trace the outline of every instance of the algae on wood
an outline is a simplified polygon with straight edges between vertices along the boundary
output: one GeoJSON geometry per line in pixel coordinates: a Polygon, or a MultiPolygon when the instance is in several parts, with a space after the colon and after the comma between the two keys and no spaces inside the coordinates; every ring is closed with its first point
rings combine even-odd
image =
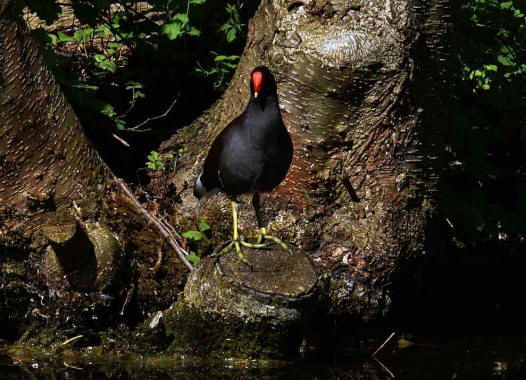
{"type": "Polygon", "coordinates": [[[235,252],[231,252],[219,258],[205,258],[200,266],[190,277],[185,288],[184,297],[165,317],[169,332],[174,335],[171,350],[181,354],[224,356],[286,357],[297,354],[304,335],[303,326],[312,308],[316,307],[317,300],[316,293],[317,276],[310,258],[301,251],[294,250],[292,255],[280,249],[258,250],[245,249],[246,258],[253,264],[253,271],[246,265],[240,262],[235,252]]]}

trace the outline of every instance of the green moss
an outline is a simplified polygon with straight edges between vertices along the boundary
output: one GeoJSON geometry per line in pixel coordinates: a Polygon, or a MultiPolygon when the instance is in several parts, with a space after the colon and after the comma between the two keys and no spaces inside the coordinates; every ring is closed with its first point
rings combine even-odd
{"type": "Polygon", "coordinates": [[[166,333],[172,341],[166,353],[195,357],[201,356],[220,358],[250,357],[265,358],[271,358],[290,357],[296,355],[302,338],[300,326],[297,321],[291,321],[289,326],[279,325],[271,318],[256,322],[250,322],[231,316],[226,317],[217,313],[208,312],[195,308],[179,304],[165,314],[166,333]]]}

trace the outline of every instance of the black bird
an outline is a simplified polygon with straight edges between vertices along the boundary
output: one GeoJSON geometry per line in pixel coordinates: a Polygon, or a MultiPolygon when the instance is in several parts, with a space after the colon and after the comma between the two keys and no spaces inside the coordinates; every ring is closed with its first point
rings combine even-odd
{"type": "Polygon", "coordinates": [[[212,195],[220,191],[224,192],[232,201],[233,227],[233,240],[218,255],[224,254],[235,247],[241,261],[248,263],[241,250],[240,245],[255,248],[264,248],[263,239],[272,240],[288,251],[287,245],[278,238],[268,235],[261,218],[259,193],[270,191],[277,187],[286,175],[292,159],[293,149],[291,138],[283,123],[279,108],[276,81],[269,69],[260,65],[252,71],[250,78],[251,97],[243,113],[236,118],[220,132],[212,144],[204,163],[203,167],[195,182],[194,195],[198,198],[212,195]],[[252,202],[258,219],[259,233],[256,244],[251,244],[239,238],[237,227],[237,211],[238,207],[236,197],[243,194],[253,194],[252,202]]]}

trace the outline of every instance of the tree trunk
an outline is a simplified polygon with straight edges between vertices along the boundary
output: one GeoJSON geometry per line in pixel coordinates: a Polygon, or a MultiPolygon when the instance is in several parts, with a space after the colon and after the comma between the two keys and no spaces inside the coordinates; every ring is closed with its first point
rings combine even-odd
{"type": "Polygon", "coordinates": [[[0,190],[0,203],[4,211],[26,212],[45,204],[51,209],[71,204],[73,200],[78,202],[91,196],[97,198],[97,185],[102,189],[106,188],[110,178],[109,173],[93,148],[89,146],[79,122],[50,73],[45,67],[40,57],[35,43],[29,38],[27,28],[18,18],[7,18],[3,15],[0,22],[0,34],[3,38],[0,43],[2,90],[0,97],[0,118],[2,125],[0,140],[1,183],[0,190]]]}
{"type": "MultiPolygon", "coordinates": [[[[292,1],[264,0],[249,26],[247,45],[233,79],[223,98],[191,125],[162,146],[165,151],[183,145],[185,150],[171,179],[181,200],[175,210],[181,228],[188,226],[192,215],[203,215],[214,231],[213,241],[230,238],[230,215],[220,196],[197,207],[190,190],[212,140],[223,127],[242,110],[249,96],[248,73],[262,63],[276,74],[283,118],[293,138],[295,150],[292,166],[282,185],[265,199],[264,210],[274,234],[299,246],[292,257],[248,253],[259,269],[257,275],[241,270],[230,254],[220,259],[205,258],[187,283],[183,299],[164,316],[168,333],[176,337],[169,349],[176,353],[211,337],[222,344],[204,348],[202,352],[252,353],[258,355],[289,354],[297,349],[312,314],[324,304],[333,315],[352,316],[363,322],[377,320],[390,310],[396,295],[414,285],[410,270],[420,268],[428,248],[434,246],[432,231],[445,120],[448,0],[292,1]],[[318,282],[311,267],[313,261],[318,274],[327,274],[318,282]]],[[[42,61],[22,22],[16,16],[8,0],[0,0],[0,261],[0,302],[3,306],[0,323],[23,332],[25,314],[53,328],[66,340],[65,334],[83,334],[87,325],[99,331],[122,320],[133,307],[136,321],[176,300],[184,279],[181,264],[115,186],[110,173],[87,142],[78,121],[42,61]],[[45,304],[36,309],[31,297],[45,304]]],[[[241,206],[241,224],[246,237],[257,227],[248,203],[241,206]]],[[[41,334],[39,342],[50,342],[41,334]]]]}
{"type": "MultiPolygon", "coordinates": [[[[249,27],[246,47],[233,78],[224,96],[189,127],[179,132],[161,147],[167,152],[175,146],[185,146],[185,151],[171,180],[177,187],[181,202],[177,208],[179,215],[201,214],[214,230],[223,232],[223,239],[229,234],[224,221],[229,221],[224,198],[216,198],[197,207],[191,188],[211,142],[220,130],[242,111],[249,97],[249,73],[256,65],[266,65],[276,76],[282,116],[294,142],[294,156],[291,168],[283,183],[264,200],[264,214],[270,217],[279,214],[279,218],[271,218],[270,227],[274,234],[291,240],[311,256],[319,273],[328,273],[327,294],[331,314],[356,317],[360,321],[378,320],[391,310],[393,297],[415,285],[414,280],[428,252],[439,245],[432,231],[436,213],[437,185],[446,126],[448,32],[450,28],[448,0],[420,1],[394,0],[354,1],[295,1],[263,0],[249,27]]],[[[257,227],[248,201],[241,209],[241,225],[247,235],[257,227]]]]}
{"type": "Polygon", "coordinates": [[[4,326],[0,338],[15,339],[31,324],[38,325],[26,338],[43,339],[48,345],[54,340],[65,340],[65,331],[84,331],[95,326],[99,330],[112,324],[119,318],[138,319],[137,313],[147,313],[168,307],[182,287],[186,270],[158,233],[141,214],[115,182],[112,174],[88,142],[78,120],[51,74],[45,66],[13,1],[0,0],[0,306],[0,324],[4,326]],[[55,338],[44,337],[43,328],[55,329],[55,338]],[[159,270],[159,257],[165,267],[159,270]]]}

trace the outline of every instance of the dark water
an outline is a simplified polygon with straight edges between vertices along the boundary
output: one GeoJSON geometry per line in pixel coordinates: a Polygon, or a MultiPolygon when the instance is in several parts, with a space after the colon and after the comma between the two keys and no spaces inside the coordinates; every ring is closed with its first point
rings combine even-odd
{"type": "Polygon", "coordinates": [[[368,358],[364,353],[349,352],[309,354],[292,363],[265,361],[245,360],[201,361],[177,360],[169,358],[155,359],[120,357],[95,360],[70,354],[62,357],[51,357],[15,347],[0,348],[0,379],[38,379],[42,378],[65,379],[205,379],[213,378],[231,379],[281,379],[389,379],[393,376],[398,379],[526,379],[526,335],[522,333],[463,338],[412,338],[410,343],[394,338],[377,354],[377,360],[368,358]]]}

